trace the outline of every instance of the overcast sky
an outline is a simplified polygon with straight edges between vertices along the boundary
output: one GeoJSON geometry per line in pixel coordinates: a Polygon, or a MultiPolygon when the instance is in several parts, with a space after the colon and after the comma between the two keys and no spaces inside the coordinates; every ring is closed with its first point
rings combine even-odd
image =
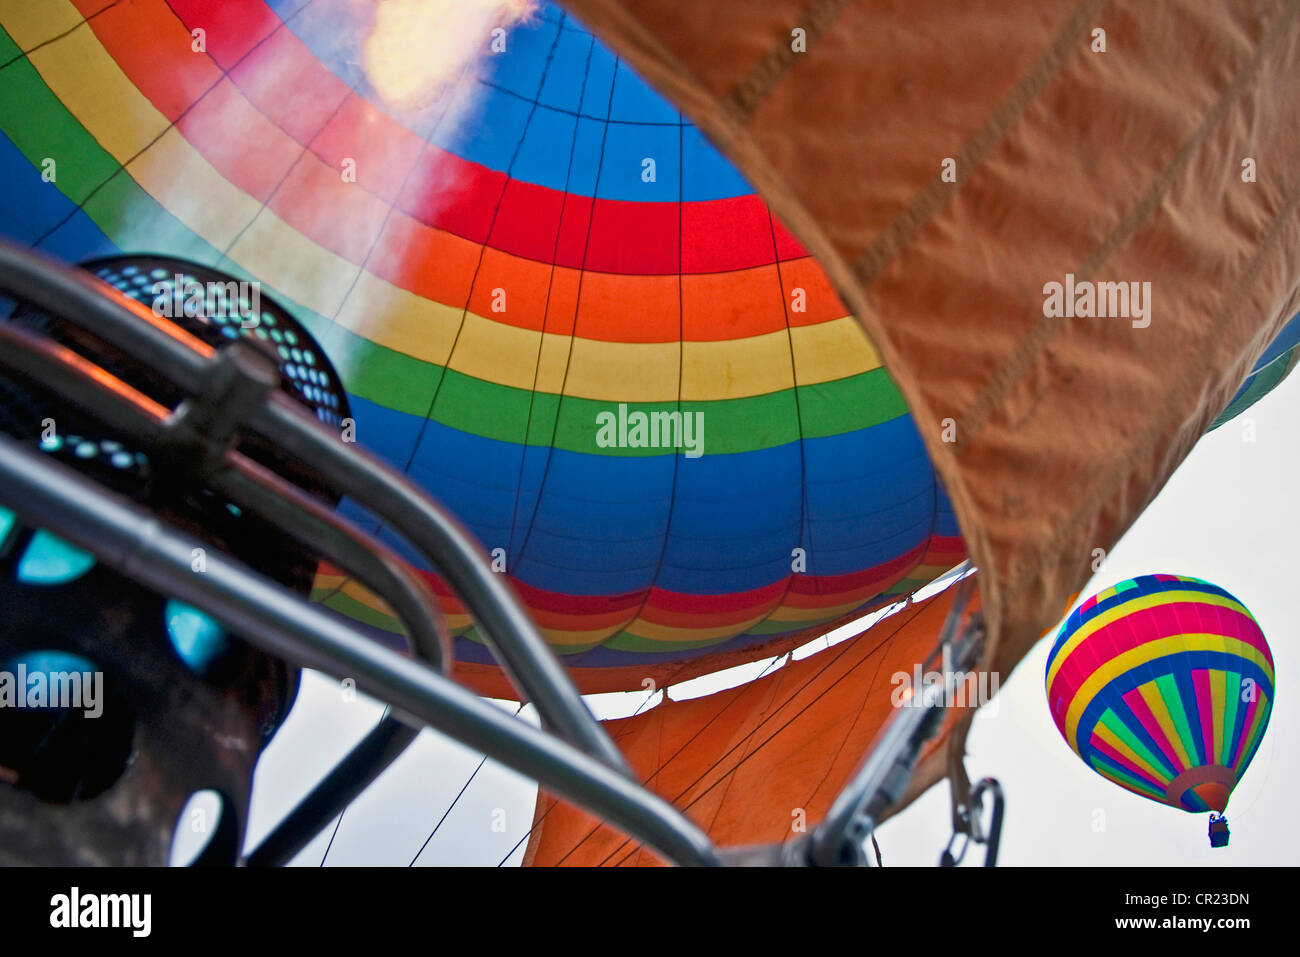
{"type": "MultiPolygon", "coordinates": [[[[1085,767],[1062,740],[1047,711],[1042,677],[1051,640],[1041,640],[1003,687],[995,707],[982,710],[972,729],[967,767],[972,779],[988,774],[1001,779],[1007,798],[1000,863],[1064,865],[1188,864],[1276,865],[1300,862],[1300,833],[1294,825],[1292,795],[1300,778],[1300,761],[1295,750],[1297,655],[1300,633],[1293,604],[1297,591],[1291,546],[1300,531],[1300,507],[1296,503],[1300,457],[1294,418],[1300,409],[1300,377],[1294,375],[1242,417],[1204,438],[1157,499],[1110,555],[1083,595],[1139,574],[1165,572],[1200,576],[1229,590],[1251,610],[1263,628],[1275,656],[1278,697],[1265,740],[1227,808],[1232,834],[1228,849],[1209,849],[1205,816],[1183,813],[1125,792],[1085,767]],[[1254,441],[1248,441],[1247,419],[1253,420],[1254,441]]],[[[480,755],[427,731],[399,762],[347,811],[337,830],[327,829],[295,863],[406,865],[419,853],[418,864],[494,865],[519,862],[523,847],[509,854],[531,824],[536,785],[488,761],[457,801],[456,796],[480,762],[480,755]]],[[[341,702],[336,683],[308,674],[295,710],[264,756],[255,783],[249,837],[253,843],[378,719],[382,708],[370,701],[341,702]]],[[[886,865],[934,865],[950,833],[947,783],[932,790],[877,833],[886,865]]],[[[599,711],[605,715],[635,711],[642,696],[600,696],[599,711]]],[[[976,847],[964,863],[979,864],[982,852],[976,847]]]]}

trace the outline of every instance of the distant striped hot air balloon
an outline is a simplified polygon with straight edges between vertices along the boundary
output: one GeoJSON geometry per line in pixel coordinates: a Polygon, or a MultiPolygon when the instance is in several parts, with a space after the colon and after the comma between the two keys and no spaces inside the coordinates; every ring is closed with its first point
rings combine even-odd
{"type": "Polygon", "coordinates": [[[1265,734],[1274,698],[1274,663],[1263,632],[1248,610],[1227,591],[1199,579],[1173,575],[1148,575],[1125,581],[1086,600],[1065,621],[1049,656],[1046,677],[1047,698],[1052,715],[1067,744],[1094,770],[1137,795],[1193,813],[1211,811],[1211,845],[1227,844],[1226,807],[1231,793],[1246,771],[1265,734]]]}

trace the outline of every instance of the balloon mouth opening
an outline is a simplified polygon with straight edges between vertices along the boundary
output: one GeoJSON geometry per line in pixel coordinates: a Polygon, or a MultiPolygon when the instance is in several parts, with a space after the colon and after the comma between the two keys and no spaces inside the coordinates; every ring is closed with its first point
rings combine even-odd
{"type": "Polygon", "coordinates": [[[1224,814],[1231,793],[1237,782],[1235,774],[1232,769],[1219,765],[1209,765],[1190,769],[1181,773],[1171,781],[1166,790],[1166,802],[1193,812],[1213,811],[1220,815],[1224,814]]]}

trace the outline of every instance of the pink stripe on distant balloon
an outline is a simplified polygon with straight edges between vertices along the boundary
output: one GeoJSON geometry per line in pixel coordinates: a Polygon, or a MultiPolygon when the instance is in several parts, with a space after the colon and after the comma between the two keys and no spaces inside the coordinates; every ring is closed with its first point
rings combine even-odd
{"type": "Polygon", "coordinates": [[[1148,704],[1141,694],[1139,688],[1134,688],[1124,694],[1123,699],[1133,714],[1157,745],[1171,767],[1177,771],[1186,770],[1176,751],[1161,727],[1148,704]]]}
{"type": "Polygon", "coordinates": [[[1192,676],[1197,698],[1197,710],[1200,720],[1203,752],[1206,756],[1206,764],[1217,764],[1214,739],[1214,714],[1221,709],[1222,703],[1214,700],[1210,678],[1210,671],[1206,669],[1192,669],[1192,676]]]}

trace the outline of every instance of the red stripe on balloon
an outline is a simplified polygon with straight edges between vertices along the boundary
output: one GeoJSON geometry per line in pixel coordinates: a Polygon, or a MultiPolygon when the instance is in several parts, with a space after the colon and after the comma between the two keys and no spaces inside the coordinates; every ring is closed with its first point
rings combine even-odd
{"type": "Polygon", "coordinates": [[[1271,655],[1254,619],[1236,610],[1189,601],[1173,603],[1135,610],[1100,628],[1073,649],[1062,663],[1053,686],[1055,692],[1068,699],[1072,699],[1088,676],[1101,664],[1127,651],[1147,643],[1192,632],[1217,633],[1240,640],[1267,656],[1271,655]],[[1084,667],[1076,666],[1076,658],[1084,667]],[[1210,609],[1219,609],[1211,615],[1210,609]]]}
{"type": "MultiPolygon", "coordinates": [[[[311,149],[327,168],[340,175],[345,160],[355,160],[356,183],[332,180],[310,202],[321,207],[344,202],[348,190],[361,187],[428,225],[485,245],[505,176],[434,146],[349,89],[263,3],[240,0],[217,5],[193,0],[175,4],[179,17],[161,0],[115,5],[90,22],[100,42],[142,94],[172,121],[194,107],[180,131],[222,175],[260,200],[266,198],[272,170],[282,170],[299,159],[288,140],[311,149]],[[230,71],[230,78],[249,103],[235,104],[234,90],[222,91],[219,108],[199,109],[195,103],[221,79],[217,66],[230,71]],[[208,57],[192,51],[189,28],[205,28],[208,57]],[[286,136],[276,137],[252,114],[251,105],[286,136]]],[[[764,204],[756,195],[681,203],[645,203],[577,196],[533,183],[512,190],[490,242],[493,247],[527,259],[601,272],[643,275],[722,272],[805,258],[807,252],[777,223],[774,234],[764,204]]],[[[352,247],[339,228],[308,236],[331,250],[352,247]]]]}
{"type": "Polygon", "coordinates": [[[200,27],[206,32],[206,51],[218,65],[227,70],[247,54],[258,42],[283,25],[281,18],[261,0],[223,0],[216,2],[209,0],[167,0],[167,5],[190,31],[200,27]]]}

